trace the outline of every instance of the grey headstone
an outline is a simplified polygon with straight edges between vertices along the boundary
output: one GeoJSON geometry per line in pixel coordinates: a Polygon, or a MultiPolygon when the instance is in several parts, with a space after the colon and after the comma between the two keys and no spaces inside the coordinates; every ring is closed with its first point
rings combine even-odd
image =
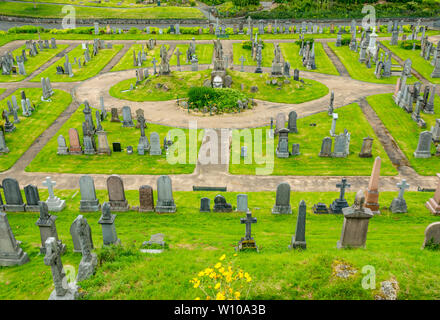
{"type": "Polygon", "coordinates": [[[157,183],[157,196],[158,198],[156,206],[155,211],[161,213],[165,212],[166,213],[171,213],[176,211],[176,206],[174,202],[172,188],[172,181],[167,175],[163,175],[158,178],[157,183]]]}
{"type": "Polygon", "coordinates": [[[272,210],[273,215],[274,214],[291,214],[292,212],[290,204],[290,186],[288,183],[284,182],[280,183],[277,187],[276,194],[276,202],[272,210]]]}

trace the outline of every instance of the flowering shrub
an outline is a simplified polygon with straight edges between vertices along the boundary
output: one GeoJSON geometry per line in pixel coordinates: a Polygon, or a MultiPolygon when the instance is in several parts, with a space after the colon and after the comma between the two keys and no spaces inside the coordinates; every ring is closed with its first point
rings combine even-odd
{"type": "MultiPolygon", "coordinates": [[[[205,300],[239,300],[242,298],[246,299],[250,291],[252,278],[248,273],[237,267],[235,267],[232,261],[226,262],[226,256],[224,253],[219,259],[219,261],[213,267],[209,267],[199,272],[196,277],[189,281],[193,284],[193,288],[200,290],[203,294],[205,300]]],[[[195,299],[200,300],[200,296],[195,299]]]]}

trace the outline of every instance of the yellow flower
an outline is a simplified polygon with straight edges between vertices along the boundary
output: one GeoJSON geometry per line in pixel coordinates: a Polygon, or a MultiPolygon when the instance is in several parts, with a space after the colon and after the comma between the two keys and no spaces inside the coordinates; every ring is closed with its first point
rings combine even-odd
{"type": "Polygon", "coordinates": [[[249,276],[246,280],[246,282],[251,282],[252,278],[250,277],[249,276]]]}
{"type": "Polygon", "coordinates": [[[239,300],[240,296],[240,291],[239,293],[238,291],[234,293],[235,298],[238,300],[239,300]]]}
{"type": "Polygon", "coordinates": [[[212,272],[212,274],[211,272],[209,276],[212,280],[215,276],[216,278],[216,273],[215,272],[212,272]]]}
{"type": "Polygon", "coordinates": [[[218,283],[214,286],[214,289],[219,289],[221,285],[222,284],[218,283]]]}
{"type": "Polygon", "coordinates": [[[200,271],[198,274],[199,277],[203,277],[204,275],[204,271],[200,271]]]}
{"type": "Polygon", "coordinates": [[[232,256],[236,257],[238,254],[236,253],[232,256]]]}
{"type": "Polygon", "coordinates": [[[196,279],[194,282],[193,288],[194,287],[195,288],[199,287],[200,283],[200,282],[201,281],[196,279]]]}
{"type": "Polygon", "coordinates": [[[196,297],[195,300],[200,300],[200,297],[196,297]]]}
{"type": "Polygon", "coordinates": [[[219,270],[219,272],[223,274],[225,270],[224,267],[221,267],[219,270]]]}
{"type": "Polygon", "coordinates": [[[206,300],[211,300],[211,297],[208,295],[206,298],[206,300]]]}
{"type": "Polygon", "coordinates": [[[221,261],[225,259],[226,255],[224,254],[218,259],[221,261]]]}
{"type": "Polygon", "coordinates": [[[232,288],[229,288],[229,292],[232,294],[233,291],[232,288]]]}
{"type": "Polygon", "coordinates": [[[219,269],[222,265],[219,261],[215,266],[216,269],[219,269]]]}
{"type": "Polygon", "coordinates": [[[225,300],[225,297],[223,293],[222,292],[218,292],[216,296],[216,300],[225,300]]]}

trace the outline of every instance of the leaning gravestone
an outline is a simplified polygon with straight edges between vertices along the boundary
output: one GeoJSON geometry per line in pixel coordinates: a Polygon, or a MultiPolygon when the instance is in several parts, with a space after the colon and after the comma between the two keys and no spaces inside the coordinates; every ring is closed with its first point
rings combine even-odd
{"type": "Polygon", "coordinates": [[[20,244],[15,238],[13,234],[7,218],[6,214],[0,211],[0,266],[7,266],[22,265],[28,262],[29,258],[26,252],[21,249],[20,244]]]}
{"type": "Polygon", "coordinates": [[[28,211],[35,212],[39,212],[40,210],[39,202],[40,200],[39,194],[37,186],[33,185],[28,185],[24,187],[24,191],[26,200],[26,205],[25,210],[28,211]]]}
{"type": "Polygon", "coordinates": [[[276,202],[272,210],[273,215],[274,214],[291,214],[292,212],[290,204],[290,186],[288,183],[284,182],[280,183],[277,187],[276,194],[276,202]]]}
{"type": "Polygon", "coordinates": [[[171,213],[176,212],[176,206],[173,199],[172,186],[172,181],[167,175],[163,175],[158,178],[157,183],[157,196],[158,198],[156,206],[155,211],[159,213],[171,213]]]}
{"type": "Polygon", "coordinates": [[[92,176],[84,175],[80,177],[79,181],[81,197],[80,204],[80,212],[95,212],[100,209],[100,205],[99,201],[96,196],[95,186],[92,176]]]}
{"type": "MultiPolygon", "coordinates": [[[[81,252],[81,246],[78,233],[77,230],[77,226],[79,223],[79,218],[83,216],[80,215],[75,219],[70,228],[70,233],[71,235],[74,248],[73,249],[74,252],[81,252]]],[[[91,243],[92,248],[93,250],[93,246],[92,235],[91,230],[89,225],[87,225],[88,227],[88,231],[87,231],[89,239],[90,244],[91,243]]]]}
{"type": "Polygon", "coordinates": [[[213,211],[216,212],[232,212],[232,208],[231,204],[227,203],[225,198],[221,195],[217,195],[214,199],[214,206],[213,211]]]}
{"type": "Polygon", "coordinates": [[[102,215],[99,221],[97,222],[102,225],[103,243],[105,245],[113,245],[111,244],[117,245],[121,243],[120,239],[118,239],[116,231],[114,221],[115,223],[116,216],[115,214],[111,214],[110,204],[108,202],[104,202],[102,206],[102,215]]]}
{"type": "Polygon", "coordinates": [[[77,281],[82,281],[87,279],[91,277],[95,273],[95,269],[98,263],[96,254],[92,253],[93,247],[93,243],[91,243],[91,239],[90,228],[86,219],[81,215],[79,215],[76,220],[74,227],[78,236],[79,242],[81,248],[82,258],[78,268],[77,281]]]}
{"type": "Polygon", "coordinates": [[[112,210],[121,212],[128,211],[129,209],[128,201],[126,200],[124,186],[122,178],[118,175],[111,175],[107,180],[107,186],[109,198],[109,202],[112,210]]]}
{"type": "Polygon", "coordinates": [[[147,185],[144,185],[139,188],[139,197],[140,203],[139,212],[154,212],[154,201],[153,190],[151,186],[147,185]]]}
{"type": "Polygon", "coordinates": [[[364,140],[363,141],[360,153],[359,152],[359,157],[364,158],[371,158],[372,156],[372,150],[373,138],[367,137],[362,139],[364,140]]]}
{"type": "Polygon", "coordinates": [[[4,210],[7,212],[21,212],[25,211],[25,206],[19,186],[18,181],[12,178],[5,178],[2,182],[5,197],[5,201],[4,210]]]}

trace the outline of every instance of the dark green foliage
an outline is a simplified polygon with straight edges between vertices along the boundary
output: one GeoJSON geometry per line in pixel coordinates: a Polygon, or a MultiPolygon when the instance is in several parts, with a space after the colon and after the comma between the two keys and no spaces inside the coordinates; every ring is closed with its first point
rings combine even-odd
{"type": "Polygon", "coordinates": [[[235,6],[244,7],[250,5],[259,5],[260,1],[258,0],[232,0],[232,2],[235,6]]]}
{"type": "MultiPolygon", "coordinates": [[[[304,43],[305,45],[308,41],[309,42],[311,46],[314,42],[314,38],[304,38],[304,43]]],[[[300,45],[302,44],[302,40],[299,40],[295,41],[295,44],[300,45]]]]}
{"type": "Polygon", "coordinates": [[[101,250],[98,251],[98,259],[99,265],[101,265],[106,262],[111,262],[115,261],[120,260],[121,257],[136,256],[140,255],[139,251],[133,246],[124,246],[126,247],[119,245],[111,245],[109,246],[103,246],[101,250]]]}
{"type": "MultiPolygon", "coordinates": [[[[252,43],[249,39],[248,41],[244,41],[242,44],[242,48],[247,50],[251,50],[252,48],[252,43]]],[[[265,46],[265,45],[263,41],[261,41],[262,47],[263,50],[265,46]]]]}
{"type": "Polygon", "coordinates": [[[436,250],[434,251],[440,250],[440,244],[436,243],[434,243],[434,239],[432,238],[426,243],[425,248],[425,249],[432,250],[436,250]]]}
{"type": "Polygon", "coordinates": [[[246,95],[238,90],[229,88],[224,88],[198,87],[191,87],[188,92],[188,104],[191,109],[197,109],[201,110],[205,107],[210,108],[215,108],[212,112],[220,113],[227,112],[231,112],[238,111],[238,106],[237,101],[239,100],[243,101],[248,99],[246,95]]]}
{"type": "Polygon", "coordinates": [[[417,50],[421,49],[421,42],[418,40],[404,40],[406,41],[401,41],[399,45],[402,49],[408,50],[412,50],[413,49],[413,45],[415,42],[415,49],[417,50]]]}

